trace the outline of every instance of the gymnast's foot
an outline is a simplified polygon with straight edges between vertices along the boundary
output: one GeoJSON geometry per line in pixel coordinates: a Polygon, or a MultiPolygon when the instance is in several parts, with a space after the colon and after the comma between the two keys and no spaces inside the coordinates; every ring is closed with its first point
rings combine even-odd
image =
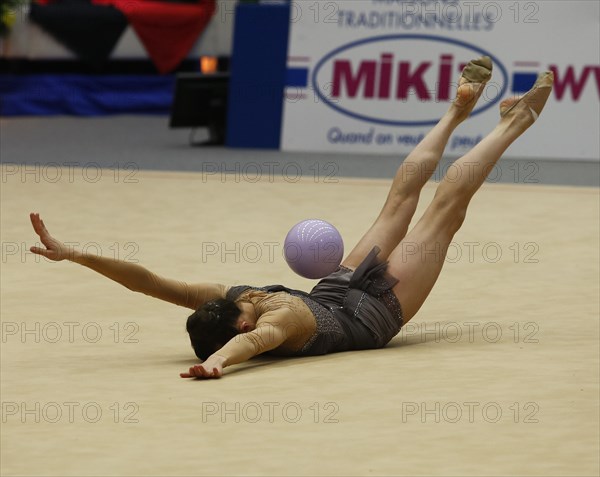
{"type": "Polygon", "coordinates": [[[493,66],[491,58],[487,56],[483,56],[479,58],[471,61],[463,68],[457,91],[457,95],[451,107],[454,111],[460,121],[465,120],[469,115],[483,92],[486,83],[491,79],[493,66]]]}
{"type": "Polygon", "coordinates": [[[500,107],[501,124],[505,124],[517,132],[522,133],[532,125],[537,119],[543,109],[546,102],[552,90],[554,77],[552,72],[547,71],[539,75],[533,87],[526,93],[522,96],[518,97],[510,98],[501,102],[500,107]]]}

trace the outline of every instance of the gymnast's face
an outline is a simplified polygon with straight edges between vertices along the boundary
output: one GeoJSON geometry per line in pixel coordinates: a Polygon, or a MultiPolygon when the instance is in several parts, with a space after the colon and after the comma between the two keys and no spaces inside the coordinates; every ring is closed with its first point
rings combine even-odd
{"type": "Polygon", "coordinates": [[[238,318],[236,326],[240,333],[246,333],[252,331],[256,328],[256,324],[257,318],[255,308],[251,302],[239,302],[238,305],[241,310],[241,314],[238,318]]]}

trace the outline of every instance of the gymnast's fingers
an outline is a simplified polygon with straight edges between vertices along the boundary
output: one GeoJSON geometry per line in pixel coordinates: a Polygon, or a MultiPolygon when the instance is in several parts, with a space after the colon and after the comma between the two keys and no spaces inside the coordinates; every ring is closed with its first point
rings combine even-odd
{"type": "Polygon", "coordinates": [[[37,213],[31,213],[30,217],[34,230],[39,237],[42,243],[47,247],[51,244],[51,237],[47,229],[37,213]]]}
{"type": "Polygon", "coordinates": [[[197,376],[199,377],[206,378],[210,377],[210,373],[201,365],[197,365],[199,366],[196,366],[197,376]]]}
{"type": "Polygon", "coordinates": [[[32,246],[31,248],[30,246],[30,251],[35,254],[41,255],[48,258],[52,258],[49,256],[53,253],[49,250],[34,246],[32,246]]]}
{"type": "Polygon", "coordinates": [[[39,214],[34,213],[30,213],[30,218],[33,228],[37,235],[41,237],[43,233],[42,227],[41,226],[41,222],[39,218],[39,214]]]}
{"type": "Polygon", "coordinates": [[[196,366],[192,366],[194,367],[190,367],[187,373],[180,373],[180,377],[185,378],[192,378],[197,377],[196,368],[196,366]]]}

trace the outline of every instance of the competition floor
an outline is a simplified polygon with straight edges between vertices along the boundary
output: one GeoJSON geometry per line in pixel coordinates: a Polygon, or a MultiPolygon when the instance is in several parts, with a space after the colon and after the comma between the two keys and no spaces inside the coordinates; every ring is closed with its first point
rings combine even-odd
{"type": "MultiPolygon", "coordinates": [[[[389,180],[305,176],[296,182],[281,177],[225,176],[189,172],[101,170],[64,167],[14,166],[2,167],[1,202],[1,308],[2,330],[1,373],[1,475],[20,476],[357,475],[511,475],[578,476],[599,474],[599,193],[597,188],[487,183],[476,196],[434,291],[413,321],[384,349],[296,359],[261,358],[228,369],[220,381],[181,380],[177,374],[196,362],[183,326],[189,311],[130,291],[76,264],[50,262],[26,252],[36,241],[27,213],[40,212],[53,236],[95,253],[137,262],[158,273],[187,281],[212,281],[230,284],[282,284],[308,290],[315,283],[295,276],[283,261],[281,243],[288,229],[299,220],[315,216],[336,224],[349,251],[376,216],[389,187],[389,180]]],[[[434,182],[425,187],[417,217],[434,194],[434,182]]]]}

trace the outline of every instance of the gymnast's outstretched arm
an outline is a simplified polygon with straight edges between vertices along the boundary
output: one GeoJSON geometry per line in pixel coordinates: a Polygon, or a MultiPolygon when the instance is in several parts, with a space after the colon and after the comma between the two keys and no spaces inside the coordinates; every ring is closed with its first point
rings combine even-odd
{"type": "Polygon", "coordinates": [[[85,266],[119,283],[132,291],[139,292],[172,303],[195,310],[207,302],[219,298],[225,298],[227,289],[224,285],[208,283],[204,284],[191,284],[159,276],[139,265],[115,259],[82,253],[68,246],[51,236],[38,214],[31,213],[30,217],[34,230],[38,235],[42,243],[46,248],[36,247],[31,247],[31,251],[55,261],[68,260],[85,266]]]}

